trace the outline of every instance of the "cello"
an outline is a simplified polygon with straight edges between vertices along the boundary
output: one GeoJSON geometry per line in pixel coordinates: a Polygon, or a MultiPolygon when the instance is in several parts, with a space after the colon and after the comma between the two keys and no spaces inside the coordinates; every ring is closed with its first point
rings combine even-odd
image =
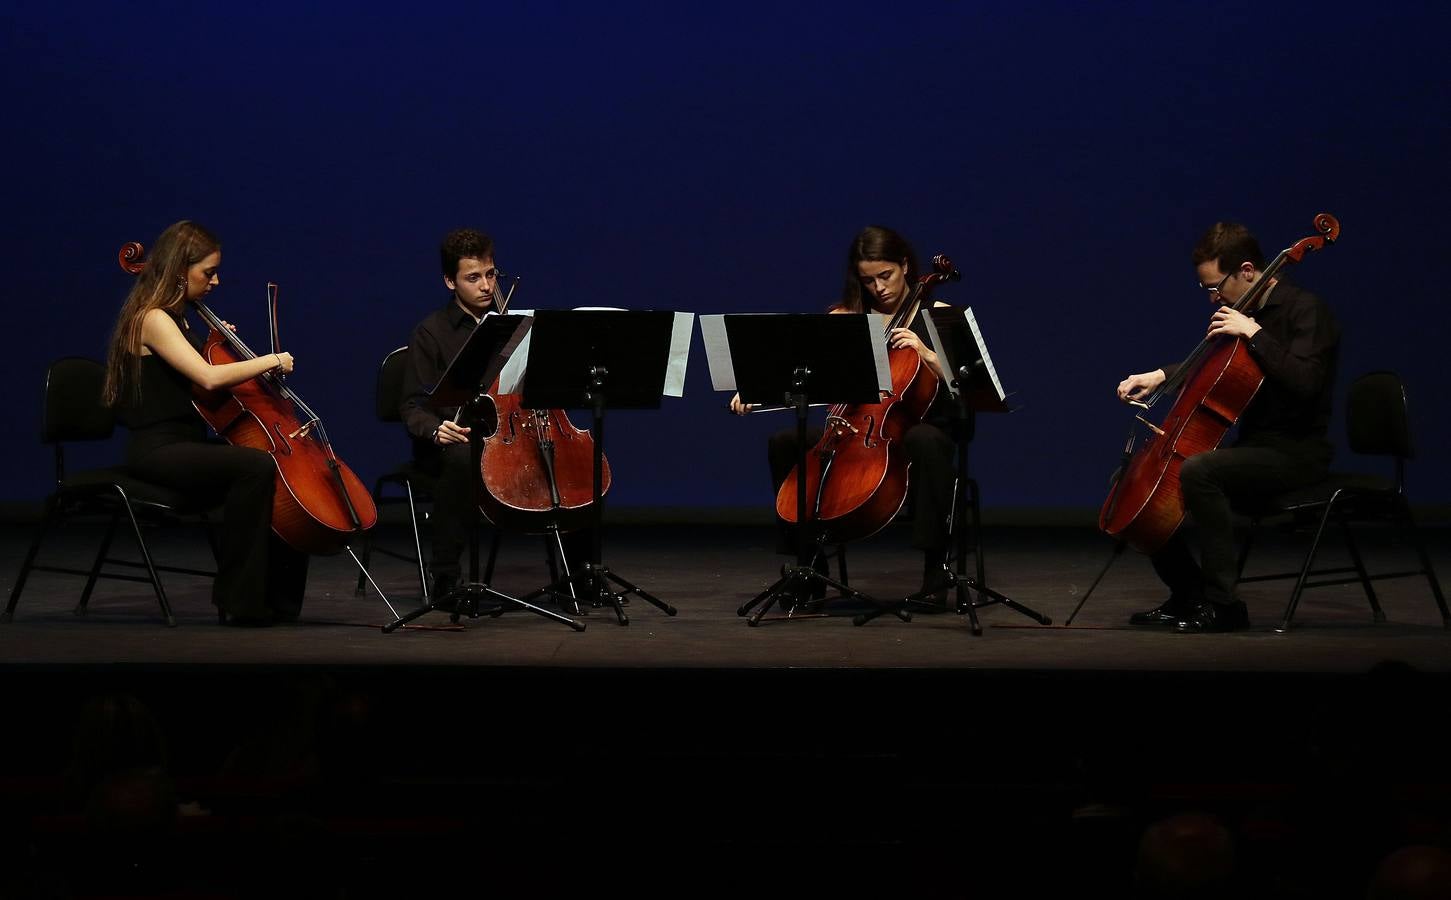
{"type": "MultiPolygon", "coordinates": [[[[817,521],[823,541],[838,543],[870,536],[885,526],[903,505],[907,497],[909,461],[894,445],[914,425],[922,421],[937,394],[939,378],[913,348],[888,348],[893,388],[881,401],[870,404],[837,404],[829,410],[822,438],[806,454],[807,519],[817,521]]],[[[881,337],[889,342],[892,329],[909,327],[937,284],[962,277],[945,255],[933,256],[933,271],[919,276],[910,296],[903,301],[886,325],[881,337]]],[[[793,468],[777,492],[776,514],[787,523],[797,523],[797,488],[800,467],[793,468]]]]}
{"type": "MultiPolygon", "coordinates": [[[[1131,402],[1148,412],[1156,402],[1177,389],[1178,393],[1162,425],[1155,425],[1139,413],[1132,424],[1120,467],[1099,514],[1100,530],[1147,554],[1160,549],[1177,530],[1185,515],[1178,474],[1186,458],[1215,449],[1244,412],[1264,381],[1264,374],[1239,337],[1218,335],[1204,338],[1173,374],[1143,399],[1131,402]],[[1148,438],[1139,444],[1137,427],[1141,424],[1148,430],[1148,438]]],[[[1339,239],[1340,225],[1333,215],[1322,213],[1313,220],[1317,234],[1302,239],[1280,253],[1232,309],[1242,312],[1256,308],[1269,289],[1275,276],[1287,264],[1300,262],[1307,253],[1319,250],[1339,239]]]]}
{"type": "MultiPolygon", "coordinates": [[[[278,537],[298,552],[328,556],[345,548],[353,536],[369,530],[377,521],[377,508],[368,489],[335,454],[321,420],[276,372],[269,372],[227,389],[208,391],[193,385],[193,406],[215,433],[230,444],[264,450],[277,466],[271,526],[278,537]]],[[[209,364],[218,365],[258,357],[199,299],[189,301],[210,327],[200,353],[209,364]]],[[[135,241],[125,244],[117,256],[122,269],[136,275],[146,266],[143,246],[135,241]]],[[[273,338],[275,343],[276,284],[267,284],[273,338]]]]}
{"type": "MultiPolygon", "coordinates": [[[[594,441],[589,431],[577,428],[562,409],[525,409],[519,394],[502,394],[497,378],[486,395],[493,405],[496,425],[493,433],[483,438],[480,475],[484,489],[479,499],[480,510],[495,526],[528,533],[548,533],[553,525],[563,534],[587,525],[593,501],[593,467],[594,441]]],[[[500,314],[506,314],[509,298],[503,295],[495,284],[494,307],[500,314]]],[[[601,497],[610,489],[611,477],[607,459],[603,461],[601,497]]]]}

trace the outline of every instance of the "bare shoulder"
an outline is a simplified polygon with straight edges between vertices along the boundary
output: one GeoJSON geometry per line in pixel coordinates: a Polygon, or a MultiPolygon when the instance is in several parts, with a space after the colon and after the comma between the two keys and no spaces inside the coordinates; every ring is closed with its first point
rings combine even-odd
{"type": "Polygon", "coordinates": [[[161,308],[154,308],[147,311],[143,317],[143,328],[149,332],[153,329],[159,329],[169,331],[180,331],[175,320],[161,308]]]}

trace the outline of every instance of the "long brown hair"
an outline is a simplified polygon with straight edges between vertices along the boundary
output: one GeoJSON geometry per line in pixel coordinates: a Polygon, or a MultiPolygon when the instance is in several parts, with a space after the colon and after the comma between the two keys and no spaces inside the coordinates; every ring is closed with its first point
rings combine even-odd
{"type": "Polygon", "coordinates": [[[146,264],[125,300],[109,342],[102,399],[106,406],[114,406],[126,392],[134,402],[140,399],[140,371],[142,326],[146,314],[156,307],[178,315],[186,298],[186,281],[188,268],[220,249],[220,242],[202,226],[184,220],[167,227],[152,245],[146,264]]]}
{"type": "Polygon", "coordinates": [[[897,232],[881,226],[869,226],[861,231],[853,240],[849,248],[843,291],[839,307],[849,312],[858,313],[866,311],[867,307],[857,266],[860,261],[886,262],[901,264],[905,259],[906,265],[904,276],[910,291],[919,270],[916,255],[909,242],[897,232]]]}

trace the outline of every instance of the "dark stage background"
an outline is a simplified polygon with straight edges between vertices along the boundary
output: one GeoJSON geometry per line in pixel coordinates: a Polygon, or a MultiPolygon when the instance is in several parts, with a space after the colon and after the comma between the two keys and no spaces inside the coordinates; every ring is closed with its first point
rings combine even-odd
{"type": "MultiPolygon", "coordinates": [[[[222,236],[226,255],[214,307],[264,344],[263,282],[280,282],[285,345],[299,360],[293,384],[325,418],[339,452],[366,481],[407,454],[403,437],[371,417],[376,364],[444,296],[435,248],[446,229],[472,224],[496,235],[499,265],[522,276],[520,307],[603,305],[710,312],[824,309],[839,289],[845,246],[860,226],[885,223],[911,236],[921,257],[948,252],[966,276],[939,297],[973,305],[1019,413],[982,421],[973,462],[990,508],[1090,509],[1099,502],[1130,416],[1111,394],[1119,378],[1181,357],[1200,336],[1210,310],[1187,258],[1194,238],[1219,217],[1249,222],[1271,254],[1310,233],[1313,215],[1328,210],[1343,222],[1342,242],[1300,265],[1295,277],[1330,300],[1345,329],[1340,386],[1365,369],[1398,368],[1409,382],[1424,459],[1413,468],[1412,494],[1422,505],[1451,503],[1445,410],[1445,240],[1451,143],[1444,61],[1448,16],[1442,3],[1139,3],[678,4],[144,4],[7,3],[0,52],[6,87],[6,383],[11,403],[0,498],[32,502],[46,493],[49,456],[36,440],[42,370],[52,357],[99,355],[129,281],[113,260],[123,240],[151,241],[172,220],[194,217],[222,236]]],[[[786,418],[729,419],[711,388],[697,335],[684,399],[613,418],[608,447],[618,505],[768,508],[763,439],[786,418]]]]}

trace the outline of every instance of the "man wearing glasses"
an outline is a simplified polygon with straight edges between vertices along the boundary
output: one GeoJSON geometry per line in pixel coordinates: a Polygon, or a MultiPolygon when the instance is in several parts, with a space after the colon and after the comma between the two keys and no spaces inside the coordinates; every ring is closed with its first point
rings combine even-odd
{"type": "MultiPolygon", "coordinates": [[[[1340,333],[1330,309],[1317,297],[1280,278],[1273,279],[1257,307],[1240,312],[1232,308],[1261,277],[1265,261],[1257,241],[1244,225],[1222,222],[1208,229],[1191,254],[1200,284],[1216,307],[1206,334],[1241,338],[1264,375],[1264,382],[1238,422],[1239,436],[1231,447],[1209,451],[1185,460],[1179,478],[1186,512],[1199,528],[1201,562],[1195,562],[1181,528],[1150,560],[1171,593],[1162,605],[1130,617],[1133,625],[1166,627],[1185,633],[1233,631],[1249,627],[1247,608],[1234,592],[1238,565],[1231,518],[1231,501],[1267,496],[1315,483],[1326,476],[1333,449],[1327,437],[1340,333]]],[[[1118,398],[1126,402],[1138,401],[1172,377],[1178,364],[1126,377],[1117,387],[1118,398]]]]}

